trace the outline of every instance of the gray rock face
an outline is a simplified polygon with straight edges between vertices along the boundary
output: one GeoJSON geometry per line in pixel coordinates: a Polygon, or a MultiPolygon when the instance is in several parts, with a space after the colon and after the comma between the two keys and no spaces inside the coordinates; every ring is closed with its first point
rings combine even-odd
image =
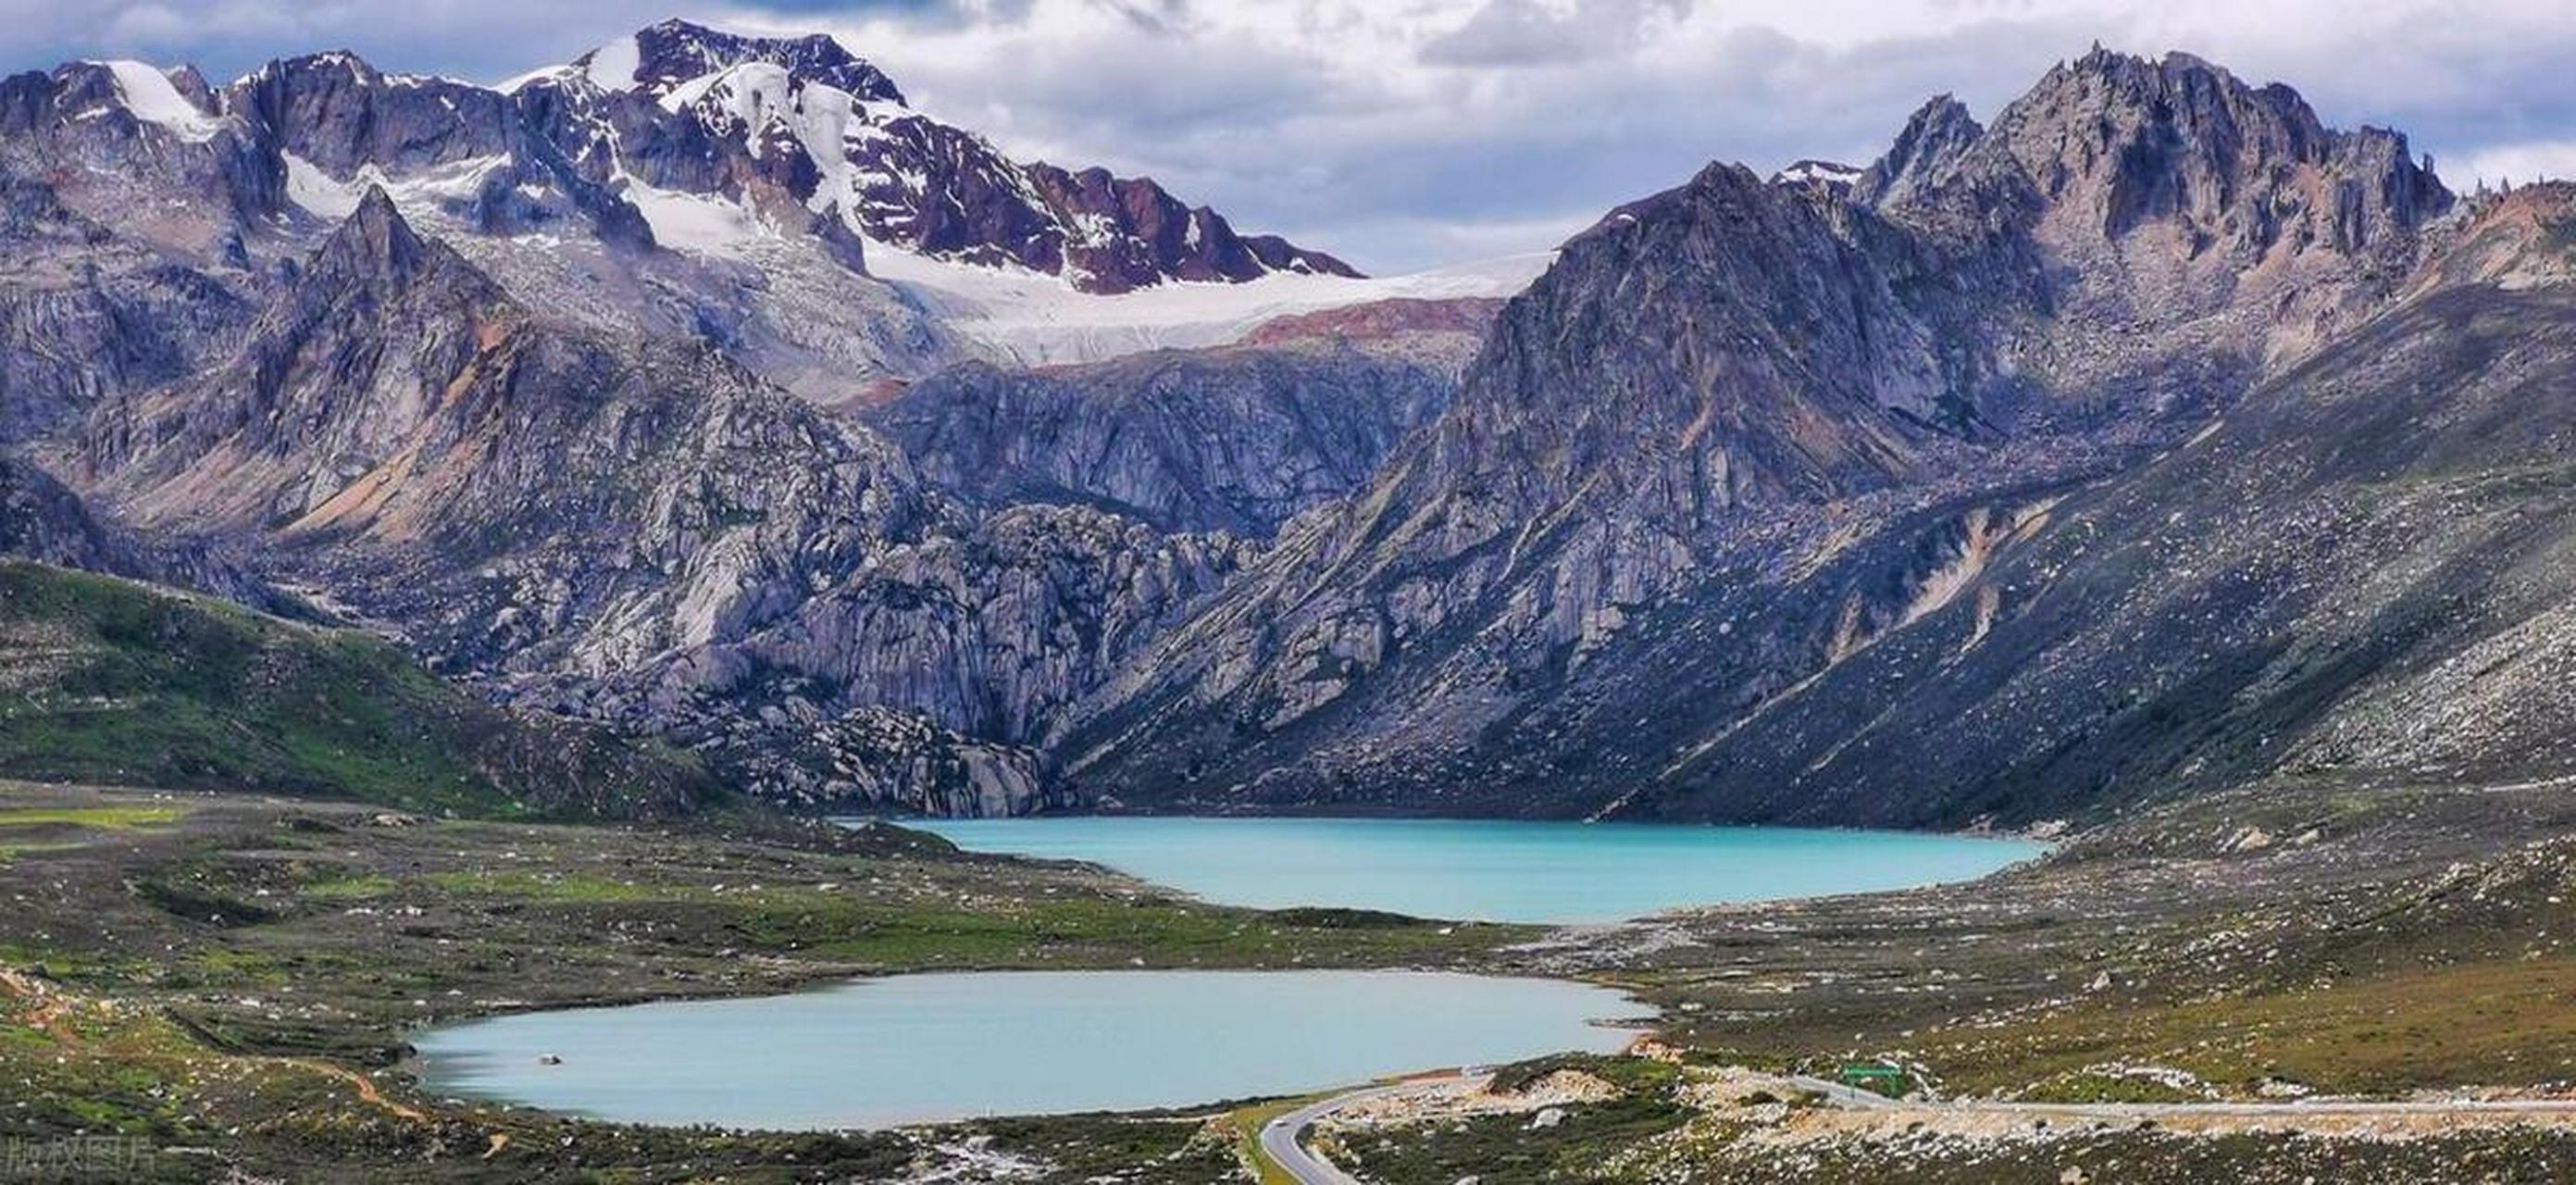
{"type": "MultiPolygon", "coordinates": [[[[24,443],[56,433],[108,395],[175,379],[208,364],[255,307],[242,235],[272,203],[281,181],[266,170],[239,125],[195,110],[183,128],[136,118],[114,70],[84,63],[0,79],[0,443],[24,443]]],[[[186,104],[174,86],[165,101],[186,104]]]]}
{"type": "Polygon", "coordinates": [[[1341,345],[1307,343],[1296,346],[1157,352],[1079,366],[1014,371],[975,363],[932,374],[864,417],[898,444],[928,478],[977,505],[1049,502],[1100,506],[1171,531],[1222,531],[1265,539],[1287,518],[1361,486],[1404,433],[1445,407],[1457,379],[1450,360],[1341,345]]]}
{"type": "MultiPolygon", "coordinates": [[[[1267,557],[1084,705],[1053,737],[1077,790],[1126,800],[1548,814],[1641,812],[1678,779],[1695,817],[1794,817],[1805,807],[1796,770],[1743,768],[1711,755],[1762,743],[1808,686],[1936,617],[1988,630],[2002,610],[1983,574],[2050,528],[2058,498],[2138,462],[2389,301],[2422,254],[2422,228],[2452,201],[2391,132],[2331,133],[2285,88],[2257,90],[2188,57],[2153,63],[2100,53],[2055,71],[1982,130],[1954,102],[1936,100],[1850,191],[1713,167],[1680,189],[1622,209],[1566,246],[1551,272],[1509,306],[1450,409],[1353,498],[1290,529],[1267,557]]],[[[1954,818],[1971,795],[1967,778],[1912,800],[1837,798],[1816,811],[1834,818],[1954,818]]]]}
{"type": "Polygon", "coordinates": [[[678,677],[689,686],[724,690],[751,676],[791,673],[827,687],[840,708],[892,703],[922,710],[942,724],[968,734],[1018,743],[1030,742],[1065,704],[1185,609],[1220,585],[1245,555],[1227,536],[1165,536],[1130,520],[1079,507],[1033,507],[1006,509],[962,533],[886,550],[789,615],[729,648],[689,654],[678,677]]]}

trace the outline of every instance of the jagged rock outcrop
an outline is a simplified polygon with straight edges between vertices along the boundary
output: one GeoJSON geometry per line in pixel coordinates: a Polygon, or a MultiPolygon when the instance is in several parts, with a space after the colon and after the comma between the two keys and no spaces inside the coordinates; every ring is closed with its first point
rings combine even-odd
{"type": "MultiPolygon", "coordinates": [[[[1809,687],[1936,619],[1992,629],[2000,606],[1982,575],[2063,518],[2057,501],[2176,442],[2206,415],[2386,305],[2422,253],[2423,231],[2452,201],[2392,132],[2330,133],[2287,88],[2256,89],[2187,56],[2151,62],[2100,52],[2055,70],[1983,129],[1946,98],[1914,117],[1890,153],[1852,185],[1768,184],[1726,166],[1612,215],[1565,247],[1552,271],[1508,306],[1450,409],[1351,500],[1295,525],[1261,563],[1145,654],[1055,734],[1076,790],[1135,801],[1554,814],[1645,812],[1672,779],[1688,780],[1693,817],[1781,817],[1808,813],[1795,770],[1744,771],[1713,755],[1758,743],[1809,687]]],[[[1952,819],[1971,795],[1954,783],[1914,800],[1817,799],[1823,818],[1952,819]]]]}
{"type": "Polygon", "coordinates": [[[1985,135],[1965,104],[1946,92],[1929,100],[1910,117],[1888,150],[1852,181],[1856,198],[1873,205],[1904,207],[1957,185],[1968,153],[1985,135]]]}
{"type": "Polygon", "coordinates": [[[897,443],[929,479],[974,504],[1057,503],[1105,507],[1169,531],[1221,531],[1265,539],[1287,518],[1361,486],[1403,435],[1444,407],[1456,384],[1456,347],[1444,358],[1434,346],[1383,348],[1308,339],[1294,346],[1155,352],[1090,364],[1019,371],[972,363],[933,374],[864,416],[897,443]]]}
{"type": "Polygon", "coordinates": [[[230,361],[167,392],[153,392],[103,410],[88,438],[88,467],[111,478],[120,498],[142,521],[207,529],[266,527],[297,523],[364,474],[406,449],[410,437],[444,410],[445,384],[507,332],[508,297],[449,249],[421,241],[377,189],[258,318],[230,361]]]}
{"type": "Polygon", "coordinates": [[[1995,400],[1990,415],[2009,423],[2030,415],[2051,426],[2160,417],[2206,409],[2381,307],[2418,260],[2418,230],[2450,209],[2454,199],[2395,131],[2329,129],[2290,87],[2256,87],[2185,53],[2151,61],[2099,49],[2056,67],[1982,129],[1947,95],[1928,103],[1855,187],[1855,198],[1914,233],[1992,294],[2016,296],[1959,332],[2019,339],[2011,362],[2028,385],[2054,394],[2048,401],[1995,400]]]}

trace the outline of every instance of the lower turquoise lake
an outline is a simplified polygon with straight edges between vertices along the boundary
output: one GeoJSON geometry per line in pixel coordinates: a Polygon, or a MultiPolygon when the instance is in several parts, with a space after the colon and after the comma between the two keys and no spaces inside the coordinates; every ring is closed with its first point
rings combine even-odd
{"type": "Polygon", "coordinates": [[[1035,818],[905,821],[973,850],[1093,862],[1217,903],[1255,907],[1326,906],[1376,909],[1430,918],[1562,923],[1614,921],[1689,906],[1882,890],[1973,879],[2044,852],[2047,845],[2028,840],[1922,833],[1780,828],[1533,821],[1068,816],[1035,818]]]}
{"type": "Polygon", "coordinates": [[[1644,1020],[1653,1011],[1610,989],[1564,981],[1404,971],[1115,971],[922,974],[860,981],[793,995],[530,1013],[462,1023],[414,1035],[424,1086],[433,1091],[513,1102],[615,1121],[798,1129],[871,1128],[990,1115],[1145,1109],[1320,1089],[1407,1071],[1514,1060],[1567,1050],[1616,1051],[1635,1033],[1602,1023],[1644,1020]]]}

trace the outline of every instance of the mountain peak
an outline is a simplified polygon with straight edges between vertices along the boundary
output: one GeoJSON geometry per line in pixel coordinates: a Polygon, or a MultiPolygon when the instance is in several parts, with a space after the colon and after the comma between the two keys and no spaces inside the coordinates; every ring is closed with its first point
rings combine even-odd
{"type": "Polygon", "coordinates": [[[611,91],[638,89],[658,98],[690,82],[743,64],[764,63],[781,67],[796,81],[819,83],[839,89],[863,101],[903,104],[903,94],[886,74],[827,34],[774,37],[738,34],[677,18],[660,22],[584,54],[573,62],[601,89],[611,91]]]}
{"type": "Polygon", "coordinates": [[[2025,201],[2072,216],[2112,240],[2149,223],[2178,226],[2195,253],[2216,242],[2259,254],[2286,235],[2299,241],[2320,240],[2347,254],[2391,235],[2403,235],[2451,206],[2452,198],[2427,165],[2411,159],[2403,135],[2382,129],[2339,130],[2327,127],[2298,91],[2284,85],[2251,86],[2224,68],[2184,52],[2152,60],[2095,46],[2082,57],[2056,65],[1982,129],[1948,96],[1937,97],[1914,115],[1889,151],[1856,188],[1859,199],[1885,209],[1959,200],[1978,205],[2025,201]]]}
{"type": "Polygon", "coordinates": [[[1964,104],[1946,92],[1930,99],[1911,116],[1885,155],[1866,169],[1854,183],[1855,192],[1863,201],[1899,204],[1921,191],[1937,187],[1955,171],[1970,149],[1985,133],[1964,104]]]}
{"type": "Polygon", "coordinates": [[[427,251],[427,245],[409,225],[382,186],[370,185],[354,211],[328,238],[317,256],[317,268],[399,279],[416,274],[427,251]]]}
{"type": "Polygon", "coordinates": [[[2290,160],[2314,160],[2326,153],[2333,136],[2302,96],[2286,85],[2252,86],[2221,66],[2179,50],[2154,60],[2097,46],[2081,58],[2053,68],[1995,119],[1995,128],[2044,128],[2050,136],[2082,138],[2087,129],[2154,128],[2210,150],[2227,150],[2239,143],[2290,160]]]}

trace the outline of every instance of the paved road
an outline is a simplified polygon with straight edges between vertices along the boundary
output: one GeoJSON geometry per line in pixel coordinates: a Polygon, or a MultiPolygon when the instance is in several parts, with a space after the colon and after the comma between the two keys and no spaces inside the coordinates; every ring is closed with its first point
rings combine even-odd
{"type": "Polygon", "coordinates": [[[1876,1093],[1842,1083],[1801,1075],[1789,1075],[1788,1081],[1800,1088],[1820,1094],[1837,1105],[1859,1109],[1887,1109],[1901,1105],[1897,1101],[1876,1093]]]}
{"type": "Polygon", "coordinates": [[[1322,1117],[1358,1103],[1427,1086],[1474,1083],[1484,1076],[1460,1074],[1454,1076],[1418,1078],[1399,1083],[1361,1089],[1326,1098],[1284,1114],[1264,1125],[1258,1137],[1261,1150],[1301,1185],[1362,1185],[1357,1179],[1343,1172],[1323,1156],[1307,1151],[1299,1141],[1305,1129],[1322,1117]]]}

